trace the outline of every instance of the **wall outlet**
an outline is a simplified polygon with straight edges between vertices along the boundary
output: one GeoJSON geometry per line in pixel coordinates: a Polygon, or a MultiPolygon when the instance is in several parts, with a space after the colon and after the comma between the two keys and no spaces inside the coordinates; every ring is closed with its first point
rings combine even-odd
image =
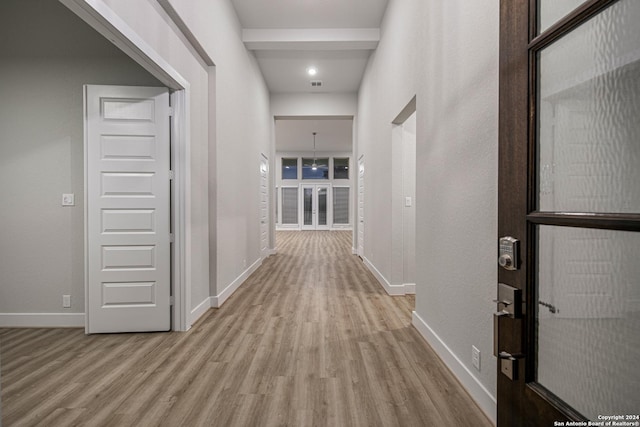
{"type": "Polygon", "coordinates": [[[69,295],[63,295],[63,308],[70,308],[71,306],[71,296],[69,295]]]}
{"type": "Polygon", "coordinates": [[[474,346],[472,346],[472,364],[479,372],[480,370],[480,350],[474,346]]]}

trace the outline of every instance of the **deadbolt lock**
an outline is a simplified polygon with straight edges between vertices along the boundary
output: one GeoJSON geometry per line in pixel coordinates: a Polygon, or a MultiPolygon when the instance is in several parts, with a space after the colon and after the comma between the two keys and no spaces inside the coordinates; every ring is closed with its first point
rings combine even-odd
{"type": "Polygon", "coordinates": [[[499,251],[498,264],[503,268],[507,270],[518,270],[519,244],[519,240],[514,238],[510,236],[506,236],[499,239],[499,251]]]}

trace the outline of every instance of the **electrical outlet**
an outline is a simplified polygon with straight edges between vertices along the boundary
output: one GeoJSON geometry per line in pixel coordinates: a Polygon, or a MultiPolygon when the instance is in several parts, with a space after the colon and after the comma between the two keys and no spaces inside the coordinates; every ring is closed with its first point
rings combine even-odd
{"type": "Polygon", "coordinates": [[[71,306],[71,296],[69,295],[63,295],[63,308],[70,308],[71,306]]]}
{"type": "Polygon", "coordinates": [[[479,371],[480,371],[480,350],[474,346],[472,344],[472,363],[475,368],[479,371]]]}

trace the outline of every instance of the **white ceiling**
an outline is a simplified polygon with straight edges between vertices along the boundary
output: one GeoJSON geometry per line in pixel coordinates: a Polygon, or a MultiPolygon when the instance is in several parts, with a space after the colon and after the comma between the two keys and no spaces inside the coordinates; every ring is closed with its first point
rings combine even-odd
{"type": "MultiPolygon", "coordinates": [[[[243,30],[243,39],[247,48],[254,52],[266,83],[271,93],[357,93],[370,55],[377,46],[380,26],[389,0],[232,0],[243,30]],[[312,77],[305,73],[310,66],[317,67],[318,74],[312,77]],[[311,87],[311,80],[321,80],[322,87],[311,87]]],[[[351,151],[352,131],[352,121],[314,120],[277,120],[276,125],[276,151],[300,151],[312,148],[312,131],[318,131],[317,142],[322,137],[323,146],[326,150],[351,151]]]]}
{"type": "Polygon", "coordinates": [[[388,0],[232,0],[243,28],[269,28],[273,29],[290,28],[379,28],[388,0]]]}

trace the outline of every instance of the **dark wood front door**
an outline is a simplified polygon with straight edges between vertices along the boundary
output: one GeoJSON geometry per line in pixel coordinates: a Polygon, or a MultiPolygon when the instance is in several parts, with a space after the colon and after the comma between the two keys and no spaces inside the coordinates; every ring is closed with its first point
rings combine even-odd
{"type": "Polygon", "coordinates": [[[621,421],[636,423],[640,412],[640,213],[640,0],[501,0],[500,61],[499,237],[511,236],[519,241],[517,259],[498,268],[498,282],[521,291],[522,303],[514,313],[512,300],[499,304],[496,331],[498,426],[565,426],[569,420],[598,422],[621,421]]]}

